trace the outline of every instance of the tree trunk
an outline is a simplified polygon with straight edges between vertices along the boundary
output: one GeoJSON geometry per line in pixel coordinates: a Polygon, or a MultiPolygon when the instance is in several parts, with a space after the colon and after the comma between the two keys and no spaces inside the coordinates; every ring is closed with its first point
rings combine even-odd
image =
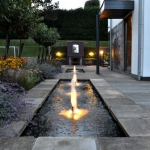
{"type": "Polygon", "coordinates": [[[24,43],[22,43],[22,38],[20,38],[20,42],[19,53],[19,59],[21,57],[23,49],[24,43]]]}
{"type": "Polygon", "coordinates": [[[8,56],[8,53],[9,49],[10,41],[8,32],[7,31],[6,38],[6,48],[4,57],[4,61],[8,56]]]}
{"type": "Polygon", "coordinates": [[[22,43],[20,48],[19,55],[19,59],[21,57],[23,49],[24,43],[22,43]]]}
{"type": "Polygon", "coordinates": [[[40,63],[40,58],[41,48],[39,44],[39,49],[38,56],[37,63],[40,63]]]}
{"type": "Polygon", "coordinates": [[[51,61],[51,46],[49,46],[48,49],[48,56],[51,61]]]}
{"type": "Polygon", "coordinates": [[[43,46],[42,52],[42,56],[41,63],[43,63],[44,59],[44,48],[43,46]]]}
{"type": "Polygon", "coordinates": [[[48,52],[48,47],[45,47],[46,51],[45,56],[45,62],[47,60],[48,52]]]}

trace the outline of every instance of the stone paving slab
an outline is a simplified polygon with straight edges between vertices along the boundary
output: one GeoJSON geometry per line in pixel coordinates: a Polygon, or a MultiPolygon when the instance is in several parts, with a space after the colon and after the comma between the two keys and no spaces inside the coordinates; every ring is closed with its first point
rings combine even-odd
{"type": "Polygon", "coordinates": [[[33,98],[46,98],[47,96],[48,94],[49,96],[50,90],[44,90],[41,88],[42,89],[38,88],[40,89],[32,89],[29,91],[28,92],[28,97],[33,98]]]}
{"type": "Polygon", "coordinates": [[[118,119],[119,124],[120,124],[126,133],[126,135],[131,137],[138,136],[136,137],[143,136],[150,136],[150,118],[132,118],[128,119],[118,119]]]}
{"type": "Polygon", "coordinates": [[[27,121],[12,121],[14,122],[10,122],[12,123],[7,125],[3,128],[1,128],[0,133],[0,137],[7,137],[5,136],[9,137],[20,136],[20,135],[23,131],[25,128],[27,124],[27,121]]]}
{"type": "Polygon", "coordinates": [[[121,98],[125,98],[125,97],[122,93],[118,92],[118,94],[111,94],[110,92],[110,95],[107,91],[107,93],[103,93],[98,90],[97,90],[103,98],[103,99],[114,98],[118,99],[121,98]]]}
{"type": "Polygon", "coordinates": [[[96,144],[94,139],[90,138],[72,137],[68,138],[60,137],[40,137],[39,139],[38,137],[34,145],[32,150],[97,150],[96,144]]]}
{"type": "Polygon", "coordinates": [[[31,98],[27,97],[27,98],[22,99],[25,100],[26,103],[33,105],[41,105],[43,102],[43,98],[31,98]]]}
{"type": "Polygon", "coordinates": [[[11,138],[6,138],[0,139],[0,150],[31,150],[34,144],[36,139],[33,137],[15,137],[11,138]]]}
{"type": "Polygon", "coordinates": [[[98,146],[98,150],[150,150],[150,137],[134,137],[122,138],[120,137],[116,138],[98,137],[97,140],[98,146]]]}
{"type": "Polygon", "coordinates": [[[119,107],[119,105],[136,105],[134,104],[136,103],[131,100],[127,98],[105,98],[105,103],[108,107],[112,107],[113,106],[119,107]]]}
{"type": "Polygon", "coordinates": [[[129,118],[127,119],[132,118],[150,118],[150,114],[149,111],[146,110],[140,106],[135,104],[136,105],[122,105],[112,106],[109,108],[113,114],[117,119],[122,119],[129,118]]]}

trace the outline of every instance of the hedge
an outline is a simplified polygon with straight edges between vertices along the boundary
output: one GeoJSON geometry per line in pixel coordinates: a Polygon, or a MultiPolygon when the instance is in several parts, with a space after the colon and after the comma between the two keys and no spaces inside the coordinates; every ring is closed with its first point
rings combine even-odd
{"type": "MultiPolygon", "coordinates": [[[[44,22],[50,27],[55,27],[57,28],[62,40],[96,40],[96,14],[98,14],[99,10],[98,8],[91,8],[87,9],[77,8],[79,9],[71,10],[55,10],[55,17],[45,17],[45,18],[44,22]]],[[[100,20],[100,40],[103,41],[107,41],[108,39],[108,25],[107,20],[100,20]]]]}

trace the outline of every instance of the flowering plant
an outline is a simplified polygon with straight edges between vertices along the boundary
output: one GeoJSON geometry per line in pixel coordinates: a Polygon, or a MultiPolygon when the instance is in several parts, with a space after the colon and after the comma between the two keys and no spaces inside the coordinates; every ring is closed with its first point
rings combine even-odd
{"type": "Polygon", "coordinates": [[[12,69],[20,68],[25,65],[27,64],[27,62],[26,58],[18,58],[20,57],[15,58],[12,56],[8,57],[7,59],[3,60],[3,57],[0,57],[0,72],[1,72],[3,68],[14,68],[12,69]]]}

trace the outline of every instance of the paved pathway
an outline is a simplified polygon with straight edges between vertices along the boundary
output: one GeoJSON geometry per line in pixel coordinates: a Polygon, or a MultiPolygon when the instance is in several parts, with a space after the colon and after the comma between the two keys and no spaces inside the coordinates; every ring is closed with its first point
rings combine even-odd
{"type": "MultiPolygon", "coordinates": [[[[126,135],[131,137],[120,138],[90,137],[85,138],[81,137],[62,138],[58,137],[41,137],[37,138],[31,137],[16,137],[0,138],[0,150],[18,150],[16,149],[25,150],[80,150],[150,150],[150,81],[139,81],[129,76],[112,71],[106,68],[100,68],[100,75],[97,75],[95,66],[80,66],[79,68],[83,68],[86,73],[77,73],[78,79],[91,79],[91,83],[95,86],[114,118],[121,126],[124,131],[125,131],[126,135]]],[[[64,73],[69,68],[73,68],[73,66],[63,66],[63,73],[59,74],[55,80],[47,80],[41,83],[34,88],[29,92],[30,97],[26,99],[30,103],[29,98],[33,98],[32,103],[34,106],[30,113],[33,115],[45,100],[47,96],[59,79],[72,79],[72,73],[64,73]]],[[[23,127],[26,123],[24,119],[15,129],[15,125],[13,122],[13,128],[16,132],[20,133],[23,127]]],[[[11,132],[10,136],[13,136],[11,132]]]]}

